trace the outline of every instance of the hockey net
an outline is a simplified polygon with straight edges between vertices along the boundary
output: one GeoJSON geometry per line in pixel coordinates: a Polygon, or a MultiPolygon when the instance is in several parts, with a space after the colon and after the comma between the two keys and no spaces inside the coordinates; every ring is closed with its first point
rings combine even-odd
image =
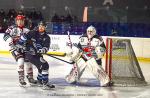
{"type": "Polygon", "coordinates": [[[107,38],[106,41],[106,63],[105,69],[109,76],[111,80],[112,81],[114,82],[114,86],[140,86],[146,85],[145,79],[142,72],[137,59],[135,54],[133,48],[129,39],[123,39],[111,38],[107,38]]]}

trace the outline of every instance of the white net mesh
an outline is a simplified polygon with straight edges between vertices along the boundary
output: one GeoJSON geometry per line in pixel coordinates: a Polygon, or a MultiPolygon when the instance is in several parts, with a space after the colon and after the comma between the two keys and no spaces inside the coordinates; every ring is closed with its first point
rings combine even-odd
{"type": "Polygon", "coordinates": [[[106,52],[107,58],[105,58],[110,60],[107,60],[107,65],[106,65],[108,68],[106,72],[108,72],[111,79],[114,83],[115,86],[133,86],[146,85],[146,83],[140,67],[137,59],[133,50],[131,43],[129,39],[121,39],[111,38],[113,39],[108,38],[106,44],[107,50],[107,54],[106,52]]]}

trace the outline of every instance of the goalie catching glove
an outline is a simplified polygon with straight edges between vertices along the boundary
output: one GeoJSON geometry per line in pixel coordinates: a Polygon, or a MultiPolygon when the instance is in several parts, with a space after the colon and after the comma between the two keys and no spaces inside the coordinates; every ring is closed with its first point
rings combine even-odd
{"type": "Polygon", "coordinates": [[[105,52],[105,48],[103,47],[99,46],[95,48],[96,56],[97,54],[97,59],[100,59],[104,56],[105,52]]]}

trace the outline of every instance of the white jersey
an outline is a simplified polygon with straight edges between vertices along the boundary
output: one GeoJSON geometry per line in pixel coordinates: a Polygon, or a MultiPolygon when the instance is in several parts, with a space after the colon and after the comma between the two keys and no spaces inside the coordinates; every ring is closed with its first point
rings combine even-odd
{"type": "Polygon", "coordinates": [[[80,37],[80,43],[82,47],[82,48],[88,46],[92,46],[93,48],[99,46],[104,42],[102,41],[98,38],[94,37],[90,40],[89,41],[88,37],[82,36],[84,37],[80,37]]]}
{"type": "Polygon", "coordinates": [[[83,52],[84,56],[86,55],[87,56],[91,57],[91,56],[97,59],[99,58],[98,55],[99,54],[104,55],[105,51],[105,45],[103,41],[102,37],[96,36],[98,35],[92,36],[94,37],[89,40],[87,36],[85,35],[84,35],[80,37],[80,40],[78,46],[83,52]]]}
{"type": "Polygon", "coordinates": [[[12,45],[16,45],[16,42],[20,39],[21,35],[26,34],[29,32],[29,29],[25,28],[20,28],[16,26],[10,26],[6,31],[4,36],[4,40],[9,43],[10,47],[13,47],[10,45],[14,44],[12,45]]]}
{"type": "Polygon", "coordinates": [[[105,52],[105,48],[106,48],[104,43],[102,37],[100,37],[96,35],[94,36],[90,39],[88,39],[87,35],[84,35],[80,37],[79,40],[78,46],[76,47],[79,51],[80,52],[76,51],[78,50],[74,51],[76,49],[73,49],[73,54],[71,56],[71,60],[75,62],[72,69],[69,74],[69,75],[66,76],[66,81],[69,83],[74,83],[78,82],[82,75],[85,70],[85,68],[88,68],[93,74],[100,82],[100,86],[106,86],[109,81],[110,81],[109,78],[107,74],[102,67],[103,66],[99,66],[103,63],[101,63],[102,56],[103,56],[105,52]]]}

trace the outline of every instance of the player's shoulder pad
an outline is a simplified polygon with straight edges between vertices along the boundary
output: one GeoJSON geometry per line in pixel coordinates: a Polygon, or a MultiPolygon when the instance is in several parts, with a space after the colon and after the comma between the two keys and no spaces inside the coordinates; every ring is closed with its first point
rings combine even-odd
{"type": "Polygon", "coordinates": [[[17,27],[16,25],[12,25],[10,26],[6,29],[5,33],[8,33],[6,34],[13,32],[11,31],[17,27]]]}
{"type": "Polygon", "coordinates": [[[8,29],[12,29],[17,27],[17,25],[12,25],[8,27],[8,29]]]}
{"type": "Polygon", "coordinates": [[[43,34],[49,39],[50,39],[50,37],[47,33],[43,34]]]}
{"type": "Polygon", "coordinates": [[[100,40],[101,41],[104,39],[102,37],[98,35],[94,35],[93,38],[96,38],[100,40]]]}

